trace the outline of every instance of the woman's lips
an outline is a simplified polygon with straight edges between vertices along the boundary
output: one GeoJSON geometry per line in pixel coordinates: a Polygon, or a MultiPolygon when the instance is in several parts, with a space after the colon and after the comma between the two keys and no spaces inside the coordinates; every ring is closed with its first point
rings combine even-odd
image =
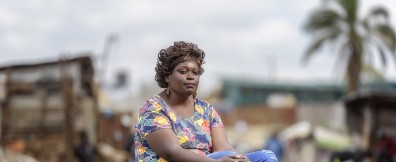
{"type": "Polygon", "coordinates": [[[197,85],[194,83],[185,83],[184,85],[189,88],[193,88],[197,85]]]}

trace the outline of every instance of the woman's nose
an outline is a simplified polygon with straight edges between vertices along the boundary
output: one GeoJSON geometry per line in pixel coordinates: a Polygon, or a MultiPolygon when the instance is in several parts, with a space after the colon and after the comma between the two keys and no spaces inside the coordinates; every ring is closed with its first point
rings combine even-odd
{"type": "Polygon", "coordinates": [[[188,72],[190,73],[187,73],[187,79],[192,80],[196,77],[195,76],[192,72],[188,72]]]}

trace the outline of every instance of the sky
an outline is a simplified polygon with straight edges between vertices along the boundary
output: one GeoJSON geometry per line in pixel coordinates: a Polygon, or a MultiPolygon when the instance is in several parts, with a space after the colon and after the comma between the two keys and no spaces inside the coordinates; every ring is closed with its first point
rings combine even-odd
{"type": "MultiPolygon", "coordinates": [[[[18,1],[0,1],[0,67],[17,63],[28,63],[39,62],[43,60],[55,60],[62,56],[72,57],[79,53],[88,51],[93,53],[94,63],[98,73],[104,74],[104,82],[111,83],[117,71],[128,71],[133,94],[138,93],[141,86],[145,84],[155,84],[154,77],[155,73],[154,69],[159,50],[167,47],[180,40],[196,43],[206,54],[205,72],[201,78],[200,89],[201,93],[208,93],[220,84],[221,78],[226,77],[244,78],[250,80],[266,80],[288,82],[339,82],[342,78],[343,72],[336,68],[336,56],[329,50],[324,50],[306,64],[302,63],[301,59],[311,39],[310,35],[302,30],[309,14],[316,8],[320,7],[322,0],[215,0],[170,0],[164,1],[156,0],[84,1],[68,0],[46,1],[38,0],[18,1]],[[118,38],[112,44],[108,57],[106,71],[102,59],[105,40],[110,35],[114,35],[118,38]]],[[[391,24],[396,27],[396,0],[361,0],[360,16],[364,16],[372,6],[382,5],[387,8],[391,16],[391,24]]],[[[377,66],[384,75],[386,79],[396,81],[396,74],[395,65],[393,61],[386,67],[377,66]]]]}

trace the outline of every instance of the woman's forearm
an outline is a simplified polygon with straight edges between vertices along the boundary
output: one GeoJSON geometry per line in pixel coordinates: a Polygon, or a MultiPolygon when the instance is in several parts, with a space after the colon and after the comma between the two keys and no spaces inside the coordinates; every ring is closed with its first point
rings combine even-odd
{"type": "Polygon", "coordinates": [[[221,143],[221,145],[219,144],[215,146],[217,147],[213,147],[213,150],[211,151],[215,152],[226,151],[230,151],[237,152],[232,146],[227,143],[229,142],[223,142],[225,143],[221,143]]]}
{"type": "Polygon", "coordinates": [[[163,158],[169,161],[178,162],[183,162],[187,161],[192,162],[203,162],[201,161],[210,162],[215,162],[219,160],[212,159],[204,155],[199,154],[188,150],[186,149],[181,148],[179,149],[171,150],[167,151],[167,152],[163,158]]]}

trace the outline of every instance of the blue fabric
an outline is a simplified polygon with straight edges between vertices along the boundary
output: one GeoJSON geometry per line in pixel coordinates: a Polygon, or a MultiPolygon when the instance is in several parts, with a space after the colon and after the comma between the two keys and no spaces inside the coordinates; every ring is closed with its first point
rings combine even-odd
{"type": "MultiPolygon", "coordinates": [[[[245,154],[251,162],[278,162],[278,161],[275,155],[272,151],[266,150],[260,150],[262,151],[257,151],[246,154],[245,154]]],[[[219,152],[215,152],[207,155],[209,157],[213,159],[219,159],[224,156],[236,155],[236,153],[232,151],[223,151],[219,152]]]]}
{"type": "Polygon", "coordinates": [[[278,159],[282,159],[281,158],[283,155],[283,145],[281,141],[278,139],[273,137],[269,139],[265,147],[263,148],[266,150],[270,150],[274,152],[278,159]]]}

